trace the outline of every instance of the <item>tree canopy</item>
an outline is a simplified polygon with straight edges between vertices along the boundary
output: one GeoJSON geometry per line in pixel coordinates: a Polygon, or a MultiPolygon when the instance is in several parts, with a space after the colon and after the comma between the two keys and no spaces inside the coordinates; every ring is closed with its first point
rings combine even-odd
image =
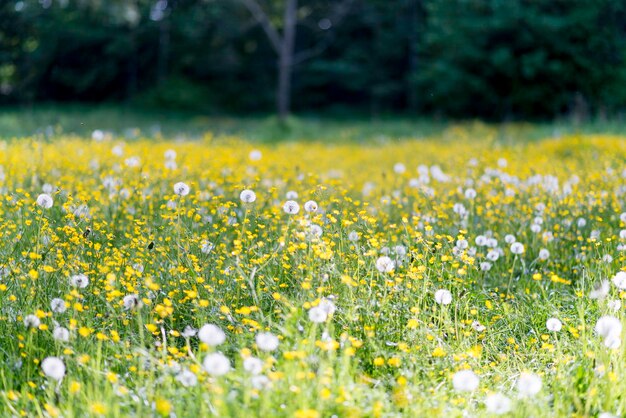
{"type": "MultiPolygon", "coordinates": [[[[285,10],[289,2],[295,9],[295,39],[289,68],[291,105],[295,111],[339,110],[378,113],[402,113],[502,119],[548,118],[572,112],[601,113],[621,113],[626,102],[626,0],[352,0],[254,0],[278,35],[285,33],[285,10]]],[[[275,106],[280,61],[275,45],[259,17],[245,0],[7,0],[0,3],[0,104],[34,103],[40,101],[130,101],[136,104],[213,112],[272,112],[275,106]]]]}

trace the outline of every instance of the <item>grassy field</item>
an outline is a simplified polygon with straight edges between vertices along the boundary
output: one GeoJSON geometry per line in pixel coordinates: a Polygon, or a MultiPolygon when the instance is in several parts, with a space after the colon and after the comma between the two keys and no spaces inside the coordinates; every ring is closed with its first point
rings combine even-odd
{"type": "Polygon", "coordinates": [[[141,137],[174,140],[200,139],[209,131],[215,136],[235,136],[249,141],[269,144],[280,142],[305,140],[328,143],[345,143],[366,142],[383,143],[401,140],[431,137],[454,138],[459,129],[475,138],[482,138],[486,135],[502,142],[526,141],[561,137],[567,135],[620,134],[626,131],[626,121],[620,119],[604,120],[592,120],[581,123],[566,119],[547,123],[530,123],[518,122],[498,124],[487,124],[476,121],[452,122],[393,116],[375,118],[350,116],[346,118],[335,116],[306,115],[290,119],[285,126],[278,123],[274,117],[256,115],[235,117],[215,116],[169,111],[161,112],[130,107],[110,106],[87,107],[79,105],[54,105],[46,106],[40,105],[33,108],[0,108],[0,140],[36,136],[43,139],[75,135],[89,138],[94,131],[100,131],[129,140],[141,137]]]}
{"type": "Polygon", "coordinates": [[[626,349],[620,343],[624,317],[626,228],[625,177],[626,139],[620,136],[570,133],[578,129],[523,125],[496,127],[480,124],[449,126],[390,122],[375,136],[376,124],[326,125],[316,140],[274,142],[260,134],[251,142],[245,131],[262,122],[232,121],[233,129],[207,133],[206,128],[164,124],[161,135],[122,137],[125,122],[115,126],[92,116],[83,117],[85,132],[68,126],[82,118],[65,116],[49,134],[17,135],[33,127],[11,112],[0,115],[0,127],[15,121],[14,140],[0,142],[0,336],[0,416],[56,417],[207,416],[323,417],[622,416],[626,413],[626,349]]]}

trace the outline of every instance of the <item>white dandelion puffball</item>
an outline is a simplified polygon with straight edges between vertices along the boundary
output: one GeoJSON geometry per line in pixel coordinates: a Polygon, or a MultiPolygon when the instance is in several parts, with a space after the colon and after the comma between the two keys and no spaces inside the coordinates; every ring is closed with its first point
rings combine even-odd
{"type": "Polygon", "coordinates": [[[384,273],[388,273],[392,272],[395,268],[395,263],[390,257],[386,256],[382,256],[377,259],[376,263],[376,267],[379,272],[384,273]]]}
{"type": "Polygon", "coordinates": [[[53,331],[53,337],[55,340],[65,342],[69,341],[70,334],[68,329],[67,329],[63,327],[56,327],[53,331]]]}
{"type": "Polygon", "coordinates": [[[248,189],[244,190],[240,193],[240,200],[245,203],[253,203],[256,199],[256,195],[254,191],[248,189]]]}
{"type": "Polygon", "coordinates": [[[283,211],[288,214],[293,215],[297,214],[299,212],[300,208],[299,204],[293,200],[289,200],[284,203],[283,207],[283,211]]]}
{"type": "Polygon", "coordinates": [[[214,244],[208,241],[204,241],[202,244],[201,248],[201,252],[204,254],[208,254],[209,253],[213,250],[214,246],[214,244]]]}
{"type": "Polygon", "coordinates": [[[166,160],[174,160],[177,158],[177,154],[176,151],[172,149],[169,149],[164,152],[164,156],[166,160]]]}
{"type": "Polygon", "coordinates": [[[326,311],[322,308],[320,306],[316,306],[316,307],[311,308],[308,313],[309,319],[311,322],[316,323],[322,323],[326,321],[328,317],[328,315],[326,311]]]}
{"type": "Polygon", "coordinates": [[[189,338],[193,337],[197,335],[198,330],[188,325],[186,325],[181,335],[185,338],[189,338]]]}
{"type": "Polygon", "coordinates": [[[473,391],[477,389],[479,384],[479,379],[477,375],[473,371],[469,370],[463,370],[454,374],[452,381],[454,389],[461,392],[469,392],[473,391]]]}
{"type": "Polygon", "coordinates": [[[279,345],[279,341],[278,337],[268,332],[263,332],[256,335],[255,340],[259,350],[264,351],[270,352],[276,350],[279,345]]]}
{"type": "Polygon", "coordinates": [[[542,386],[542,381],[540,377],[534,374],[530,373],[522,373],[519,377],[517,381],[516,386],[520,396],[524,397],[528,397],[536,395],[541,390],[542,386]]]}
{"type": "Polygon", "coordinates": [[[73,287],[82,288],[80,289],[87,287],[89,283],[89,281],[88,277],[84,274],[78,274],[70,277],[70,283],[73,287]]]}
{"type": "Polygon", "coordinates": [[[259,161],[262,157],[262,152],[259,150],[252,150],[249,154],[249,159],[252,161],[259,161]]]}
{"type": "Polygon", "coordinates": [[[139,308],[142,306],[142,302],[138,295],[136,294],[128,294],[130,295],[126,295],[123,299],[123,303],[124,309],[129,310],[136,309],[134,308],[139,308]]]}
{"type": "Polygon", "coordinates": [[[510,248],[512,253],[516,255],[519,255],[523,253],[524,251],[524,245],[518,242],[514,242],[511,246],[510,248]]]}
{"type": "Polygon", "coordinates": [[[56,313],[64,313],[66,310],[66,305],[64,300],[59,298],[53,298],[50,305],[51,306],[51,310],[56,313]]]}
{"type": "Polygon", "coordinates": [[[314,200],[309,200],[304,204],[304,208],[306,212],[315,212],[318,210],[318,206],[317,202],[313,201],[314,200]]]}
{"type": "Polygon", "coordinates": [[[322,298],[317,306],[318,307],[324,311],[327,315],[331,315],[336,311],[336,307],[335,303],[331,300],[332,296],[330,298],[324,297],[326,298],[322,298]]]}
{"type": "Polygon", "coordinates": [[[41,322],[39,318],[35,315],[32,314],[25,316],[23,321],[25,326],[29,328],[37,328],[40,326],[41,322]]]}
{"type": "Polygon", "coordinates": [[[56,357],[47,357],[42,361],[41,366],[42,370],[46,376],[58,381],[60,381],[64,377],[66,369],[64,363],[60,358],[56,357]]]}
{"type": "Polygon", "coordinates": [[[607,307],[611,310],[616,311],[620,310],[622,305],[621,300],[617,299],[615,300],[613,300],[607,301],[607,307]]]}
{"type": "Polygon", "coordinates": [[[190,188],[186,183],[182,182],[177,182],[173,187],[174,193],[177,195],[182,197],[188,195],[190,191],[190,188]]]}
{"type": "Polygon", "coordinates": [[[213,347],[221,344],[226,340],[226,336],[223,330],[217,326],[213,324],[206,324],[200,328],[197,335],[200,340],[208,345],[213,347]]]}
{"type": "Polygon", "coordinates": [[[515,236],[511,234],[507,234],[505,237],[505,242],[508,244],[512,244],[517,241],[516,240],[515,236]]]}
{"type": "Polygon", "coordinates": [[[538,256],[540,257],[538,258],[544,261],[547,260],[550,256],[550,254],[549,250],[545,249],[541,249],[538,256]]]}
{"type": "Polygon", "coordinates": [[[182,371],[176,376],[176,380],[180,382],[183,386],[188,387],[196,386],[198,379],[195,373],[194,373],[189,370],[186,369],[182,371]]]}
{"type": "Polygon", "coordinates": [[[601,300],[605,298],[608,294],[610,290],[610,285],[608,281],[607,280],[603,280],[589,293],[589,297],[592,299],[597,299],[601,300]]]}
{"type": "Polygon", "coordinates": [[[261,373],[263,369],[263,362],[258,358],[251,356],[246,358],[245,358],[243,362],[243,367],[245,371],[254,375],[257,375],[261,373]]]}
{"type": "Polygon", "coordinates": [[[562,323],[559,319],[555,318],[549,318],[546,322],[546,327],[549,331],[556,332],[560,331],[562,327],[562,323]]]}
{"type": "Polygon", "coordinates": [[[607,338],[611,336],[620,336],[622,329],[622,325],[620,320],[616,317],[607,315],[599,318],[595,326],[595,330],[598,335],[602,337],[607,338]]]}
{"type": "Polygon", "coordinates": [[[622,290],[626,289],[626,272],[622,271],[621,271],[617,273],[616,273],[611,280],[614,285],[621,290],[622,290]]]}
{"type": "Polygon", "coordinates": [[[38,196],[36,200],[37,205],[45,209],[50,209],[53,205],[53,199],[50,195],[43,193],[38,196]]]}
{"type": "Polygon", "coordinates": [[[498,415],[505,414],[511,411],[512,405],[511,399],[504,395],[500,393],[495,393],[487,396],[485,400],[485,406],[488,412],[498,415]]]}
{"type": "Polygon", "coordinates": [[[216,377],[225,375],[229,372],[231,368],[230,361],[227,357],[220,353],[211,353],[204,358],[203,365],[205,370],[211,375],[216,377]]]}
{"type": "Polygon", "coordinates": [[[612,334],[605,338],[604,342],[603,342],[606,347],[610,349],[618,349],[621,345],[621,338],[619,334],[612,334]]]}
{"type": "Polygon", "coordinates": [[[452,295],[450,291],[445,289],[439,289],[434,293],[435,302],[441,305],[449,305],[452,301],[452,295]]]}

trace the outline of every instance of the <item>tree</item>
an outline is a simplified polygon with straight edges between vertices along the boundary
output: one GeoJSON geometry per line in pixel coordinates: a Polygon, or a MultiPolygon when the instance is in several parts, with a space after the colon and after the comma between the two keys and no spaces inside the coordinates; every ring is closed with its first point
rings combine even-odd
{"type": "Polygon", "coordinates": [[[298,5],[298,0],[285,0],[280,24],[283,33],[279,32],[280,27],[268,13],[269,7],[265,8],[256,0],[240,0],[261,26],[278,58],[277,63],[276,109],[280,121],[284,123],[289,114],[291,107],[291,80],[294,66],[323,52],[330,44],[334,36],[334,28],[347,14],[354,0],[341,0],[328,15],[318,21],[318,27],[326,33],[317,43],[310,47],[296,52],[295,47],[297,26],[301,20],[306,19],[299,16],[307,16],[306,12],[299,14],[298,5]]]}

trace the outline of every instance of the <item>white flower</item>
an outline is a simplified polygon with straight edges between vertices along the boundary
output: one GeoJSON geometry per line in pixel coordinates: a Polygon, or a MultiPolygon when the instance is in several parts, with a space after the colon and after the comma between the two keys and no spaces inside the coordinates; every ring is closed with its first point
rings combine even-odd
{"type": "Polygon", "coordinates": [[[605,346],[610,349],[618,349],[621,345],[621,338],[619,334],[611,334],[605,338],[604,343],[605,346]]]}
{"type": "Polygon", "coordinates": [[[516,384],[517,389],[521,397],[528,397],[536,395],[541,390],[542,386],[542,381],[540,377],[534,374],[530,373],[522,373],[519,377],[516,384]]]}
{"type": "Polygon", "coordinates": [[[510,399],[504,395],[499,393],[489,394],[485,400],[485,406],[488,412],[498,415],[505,414],[511,411],[512,403],[510,399]]]}
{"type": "Polygon", "coordinates": [[[169,149],[165,151],[164,156],[166,160],[175,160],[177,156],[177,155],[176,151],[172,149],[169,149]]]}
{"type": "Polygon", "coordinates": [[[475,239],[475,244],[478,246],[486,246],[487,242],[487,237],[486,237],[483,235],[478,235],[475,239]]]}
{"type": "Polygon", "coordinates": [[[185,338],[190,338],[195,336],[196,335],[197,335],[198,330],[188,325],[186,325],[181,335],[185,338]]]}
{"type": "Polygon", "coordinates": [[[190,191],[190,187],[185,183],[181,182],[177,182],[173,187],[174,193],[182,197],[188,195],[190,191]]]}
{"type": "Polygon", "coordinates": [[[612,283],[618,288],[622,290],[626,289],[626,272],[622,271],[620,271],[614,275],[612,279],[612,283]]]}
{"type": "Polygon", "coordinates": [[[488,271],[492,268],[492,264],[488,262],[481,262],[480,265],[480,269],[483,271],[488,271]]]}
{"type": "Polygon", "coordinates": [[[249,154],[249,159],[252,161],[257,161],[261,159],[262,157],[262,155],[261,151],[257,150],[252,150],[249,154]]]}
{"type": "Polygon", "coordinates": [[[37,205],[45,209],[50,209],[53,205],[53,199],[50,195],[43,193],[38,196],[36,200],[37,205]]]}
{"type": "Polygon", "coordinates": [[[51,302],[51,310],[56,313],[64,313],[66,310],[66,305],[64,300],[59,298],[53,298],[51,302]]]}
{"type": "Polygon", "coordinates": [[[471,200],[475,198],[477,194],[476,190],[475,190],[472,188],[468,188],[465,192],[464,194],[466,198],[471,200]]]}
{"type": "Polygon", "coordinates": [[[196,385],[198,381],[197,375],[189,370],[185,369],[186,370],[182,370],[176,377],[176,380],[180,382],[183,386],[187,387],[191,387],[196,385]]]}
{"type": "Polygon", "coordinates": [[[495,249],[491,249],[487,254],[486,258],[491,261],[493,262],[497,261],[500,255],[500,253],[495,249]]]}
{"type": "Polygon", "coordinates": [[[332,315],[336,310],[336,306],[332,300],[330,299],[335,297],[331,295],[328,299],[327,297],[322,298],[317,306],[324,311],[328,315],[332,315]]]}
{"type": "Polygon", "coordinates": [[[123,303],[124,309],[129,310],[135,309],[136,308],[140,308],[143,304],[141,300],[138,296],[137,294],[128,294],[130,295],[126,295],[123,299],[123,303]]]}
{"type": "Polygon", "coordinates": [[[612,300],[607,302],[607,307],[612,310],[615,311],[616,311],[620,310],[622,305],[621,300],[617,299],[616,300],[612,300]]]}
{"type": "Polygon", "coordinates": [[[539,259],[546,261],[550,256],[550,251],[544,248],[539,251],[539,259]]]}
{"type": "Polygon", "coordinates": [[[23,321],[25,326],[29,328],[37,328],[40,326],[41,322],[39,318],[35,315],[30,314],[25,317],[23,321]]]}
{"type": "Polygon", "coordinates": [[[92,139],[97,142],[103,141],[105,137],[104,131],[97,129],[92,132],[92,139]]]}
{"type": "Polygon", "coordinates": [[[511,234],[507,234],[505,237],[505,242],[508,244],[513,244],[516,240],[515,236],[511,234]]]}
{"type": "Polygon", "coordinates": [[[251,386],[257,390],[262,390],[270,386],[271,385],[271,381],[270,380],[267,376],[263,375],[256,375],[251,377],[251,386]]]}
{"type": "Polygon", "coordinates": [[[209,253],[213,250],[214,246],[214,244],[208,241],[204,241],[202,244],[201,248],[201,252],[204,254],[208,254],[209,253]]]}
{"type": "Polygon", "coordinates": [[[477,375],[473,371],[469,370],[463,370],[454,374],[452,381],[454,389],[458,391],[466,392],[470,392],[476,390],[479,384],[479,379],[477,375]]]}
{"type": "Polygon", "coordinates": [[[211,353],[206,356],[203,362],[204,369],[212,376],[222,376],[226,374],[231,370],[230,361],[227,357],[220,353],[211,353]]]}
{"type": "Polygon", "coordinates": [[[315,212],[318,210],[318,206],[317,202],[313,201],[314,200],[309,200],[304,204],[304,208],[306,212],[315,212]]]}
{"type": "Polygon", "coordinates": [[[258,358],[251,356],[246,358],[245,358],[243,362],[243,366],[244,370],[254,375],[257,375],[261,373],[263,368],[263,362],[258,358]]]}
{"type": "Polygon", "coordinates": [[[210,346],[217,346],[221,344],[226,340],[226,336],[223,330],[217,326],[213,324],[207,324],[202,326],[198,332],[198,338],[203,342],[210,346]]]}
{"type": "Polygon", "coordinates": [[[277,349],[279,344],[279,340],[278,337],[268,332],[264,332],[257,334],[255,340],[257,345],[260,350],[269,352],[273,351],[277,349]]]}
{"type": "Polygon", "coordinates": [[[256,195],[254,191],[248,189],[244,190],[240,193],[240,200],[245,203],[253,203],[256,199],[256,195]]]}
{"type": "Polygon", "coordinates": [[[326,321],[328,317],[328,315],[326,311],[322,308],[318,306],[311,308],[308,313],[309,318],[312,322],[317,323],[322,323],[326,321]]]}
{"type": "Polygon", "coordinates": [[[473,321],[471,325],[474,330],[478,332],[482,332],[487,328],[478,321],[476,320],[474,321],[473,321]]]}
{"type": "Polygon", "coordinates": [[[386,256],[382,256],[377,259],[376,263],[376,267],[379,272],[384,273],[389,273],[393,271],[395,267],[395,263],[390,257],[386,256]]]}
{"type": "Polygon", "coordinates": [[[434,293],[435,302],[442,305],[447,305],[451,303],[452,301],[452,295],[450,291],[445,289],[439,289],[434,293]]]}
{"type": "Polygon", "coordinates": [[[518,255],[523,253],[524,251],[524,245],[518,242],[513,242],[515,243],[511,244],[511,248],[510,248],[512,253],[518,255]]]}
{"type": "Polygon", "coordinates": [[[399,162],[395,164],[393,168],[394,172],[398,174],[403,174],[406,170],[406,166],[402,163],[399,162]]]}
{"type": "Polygon", "coordinates": [[[288,200],[288,201],[284,203],[283,208],[284,212],[288,214],[293,215],[297,214],[299,212],[300,208],[298,203],[292,200],[288,200]]]}
{"type": "Polygon", "coordinates": [[[600,300],[605,298],[608,294],[610,290],[610,286],[608,281],[606,280],[602,280],[596,288],[590,292],[589,297],[592,299],[598,299],[600,300]]]}
{"type": "Polygon", "coordinates": [[[608,412],[603,412],[598,415],[598,418],[618,418],[618,416],[608,412]]]}
{"type": "Polygon", "coordinates": [[[556,318],[549,318],[546,322],[546,327],[549,331],[556,332],[560,331],[562,327],[562,324],[560,320],[556,318]]]}
{"type": "Polygon", "coordinates": [[[84,288],[88,286],[89,282],[89,281],[88,277],[84,274],[78,274],[70,277],[70,282],[73,287],[84,288]]]}
{"type": "Polygon", "coordinates": [[[69,330],[63,327],[56,327],[53,331],[53,338],[58,341],[62,341],[65,342],[69,340],[70,335],[69,330]]]}
{"type": "Polygon", "coordinates": [[[64,377],[66,369],[64,363],[60,358],[56,357],[47,357],[42,361],[41,366],[43,372],[47,376],[55,380],[60,381],[64,377]]]}
{"type": "Polygon", "coordinates": [[[609,315],[600,317],[596,323],[595,327],[595,331],[598,335],[602,337],[607,338],[611,336],[620,336],[622,329],[622,325],[619,319],[613,316],[607,316],[609,315]]]}
{"type": "Polygon", "coordinates": [[[348,235],[348,240],[354,242],[358,241],[359,237],[359,233],[356,231],[351,231],[348,235]]]}

